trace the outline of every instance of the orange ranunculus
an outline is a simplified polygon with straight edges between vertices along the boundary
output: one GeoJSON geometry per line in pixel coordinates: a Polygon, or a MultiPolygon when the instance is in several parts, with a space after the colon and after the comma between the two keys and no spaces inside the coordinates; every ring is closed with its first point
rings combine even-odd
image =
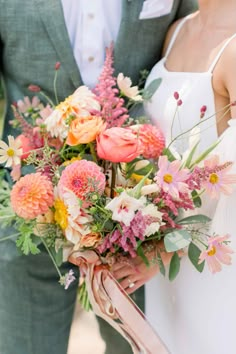
{"type": "Polygon", "coordinates": [[[101,234],[96,232],[91,232],[91,233],[84,235],[81,236],[80,241],[80,247],[97,247],[100,242],[101,242],[102,238],[101,239],[101,234]]]}
{"type": "Polygon", "coordinates": [[[74,120],[71,123],[66,142],[68,145],[73,146],[80,144],[86,144],[96,140],[96,137],[106,128],[106,124],[101,117],[88,115],[89,116],[80,116],[74,120]]]}
{"type": "Polygon", "coordinates": [[[101,133],[97,138],[97,153],[100,158],[116,163],[123,162],[129,162],[136,158],[136,157],[140,155],[140,145],[139,140],[136,135],[132,130],[124,128],[116,127],[108,129],[101,133]]]}

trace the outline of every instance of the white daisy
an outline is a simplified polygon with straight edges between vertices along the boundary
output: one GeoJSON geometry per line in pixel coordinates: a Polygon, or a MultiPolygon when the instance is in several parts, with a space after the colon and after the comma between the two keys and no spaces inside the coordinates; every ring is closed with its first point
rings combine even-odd
{"type": "Polygon", "coordinates": [[[8,136],[8,145],[3,141],[1,139],[0,144],[0,162],[1,164],[6,163],[5,167],[11,167],[12,165],[16,165],[20,164],[21,161],[20,158],[23,152],[22,148],[20,148],[21,144],[21,142],[20,141],[16,141],[13,136],[8,136]]]}

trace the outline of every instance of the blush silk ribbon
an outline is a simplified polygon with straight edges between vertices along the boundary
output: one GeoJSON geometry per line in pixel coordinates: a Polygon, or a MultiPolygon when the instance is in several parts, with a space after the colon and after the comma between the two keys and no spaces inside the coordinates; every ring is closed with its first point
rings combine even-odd
{"type": "Polygon", "coordinates": [[[124,337],[130,344],[134,354],[170,354],[166,347],[147,320],[142,312],[123,289],[112,275],[107,266],[101,263],[97,254],[93,251],[89,251],[81,252],[77,251],[72,253],[69,259],[70,262],[80,267],[81,273],[83,273],[85,278],[89,299],[94,312],[106,321],[124,337]]]}

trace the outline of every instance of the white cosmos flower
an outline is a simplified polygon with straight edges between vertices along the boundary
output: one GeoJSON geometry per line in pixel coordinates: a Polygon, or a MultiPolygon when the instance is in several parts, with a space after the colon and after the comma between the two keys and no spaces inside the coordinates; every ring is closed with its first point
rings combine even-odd
{"type": "Polygon", "coordinates": [[[121,92],[127,97],[133,100],[134,101],[142,101],[142,97],[139,93],[139,91],[138,86],[133,86],[132,88],[132,82],[130,78],[128,77],[124,77],[123,73],[119,73],[117,77],[117,84],[121,92]]]}
{"type": "Polygon", "coordinates": [[[118,222],[122,222],[127,226],[129,226],[133,218],[134,218],[135,212],[144,206],[146,202],[146,198],[142,197],[139,199],[132,197],[125,192],[127,191],[123,191],[119,196],[113,199],[107,204],[105,208],[110,210],[113,212],[112,219],[118,221],[118,222]]]}
{"type": "Polygon", "coordinates": [[[1,164],[6,163],[5,167],[10,167],[13,165],[17,165],[21,163],[20,156],[21,156],[23,152],[22,148],[20,148],[21,144],[21,142],[20,141],[16,141],[13,136],[9,135],[8,138],[8,145],[3,141],[1,139],[0,144],[0,162],[1,164]]]}

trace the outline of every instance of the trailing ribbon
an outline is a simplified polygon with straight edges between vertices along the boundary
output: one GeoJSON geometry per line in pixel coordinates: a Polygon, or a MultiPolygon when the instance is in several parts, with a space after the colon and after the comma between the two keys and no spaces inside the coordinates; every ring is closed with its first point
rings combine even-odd
{"type": "Polygon", "coordinates": [[[86,285],[90,302],[95,313],[106,321],[124,337],[128,341],[132,348],[134,354],[169,354],[168,350],[147,320],[142,312],[123,289],[110,272],[107,266],[102,264],[97,254],[93,251],[78,252],[73,252],[69,259],[70,262],[79,266],[85,277],[86,285]]]}

